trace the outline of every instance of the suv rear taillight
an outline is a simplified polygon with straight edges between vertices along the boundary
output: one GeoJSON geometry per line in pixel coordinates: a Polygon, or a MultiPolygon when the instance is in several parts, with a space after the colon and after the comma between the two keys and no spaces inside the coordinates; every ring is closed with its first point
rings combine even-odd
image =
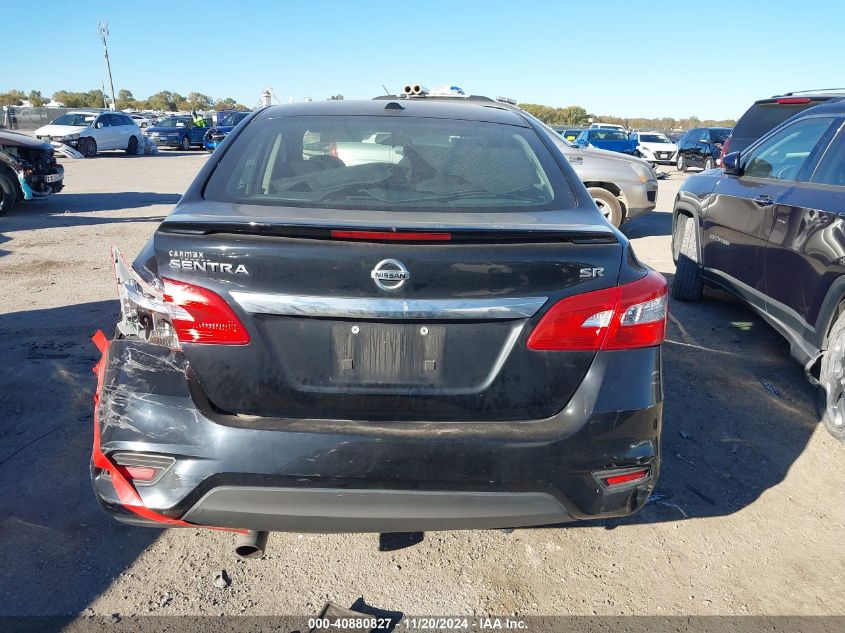
{"type": "Polygon", "coordinates": [[[572,296],[559,301],[546,313],[529,337],[527,348],[538,351],[586,351],[630,349],[659,345],[664,341],[668,311],[667,284],[665,278],[655,271],[649,271],[646,276],[632,283],[572,296]]]}
{"type": "Polygon", "coordinates": [[[248,332],[232,309],[221,296],[205,288],[184,282],[167,279],[155,279],[146,281],[127,263],[118,249],[112,248],[112,255],[121,306],[121,317],[117,329],[124,335],[132,335],[154,344],[164,345],[176,349],[183,343],[230,345],[246,345],[251,341],[248,332]]]}
{"type": "Polygon", "coordinates": [[[726,154],[729,153],[729,149],[731,141],[731,136],[728,136],[726,140],[724,141],[719,158],[719,164],[721,164],[726,154]]]}

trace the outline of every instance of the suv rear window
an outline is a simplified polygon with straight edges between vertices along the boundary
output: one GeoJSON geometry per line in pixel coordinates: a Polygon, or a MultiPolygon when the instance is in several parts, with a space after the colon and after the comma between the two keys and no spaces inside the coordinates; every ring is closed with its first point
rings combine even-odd
{"type": "Polygon", "coordinates": [[[735,151],[740,151],[746,148],[774,128],[794,115],[808,108],[819,104],[819,101],[800,104],[756,103],[750,107],[742,117],[738,120],[733,129],[730,150],[735,151]]]}
{"type": "Polygon", "coordinates": [[[475,121],[413,117],[381,116],[284,116],[258,119],[251,122],[221,159],[204,189],[206,199],[225,202],[302,207],[410,210],[534,211],[574,206],[574,196],[553,156],[531,128],[475,121]]]}

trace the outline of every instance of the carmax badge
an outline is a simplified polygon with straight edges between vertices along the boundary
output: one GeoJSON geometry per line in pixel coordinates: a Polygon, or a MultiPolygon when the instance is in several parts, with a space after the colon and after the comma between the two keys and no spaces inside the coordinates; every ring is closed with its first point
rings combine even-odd
{"type": "Polygon", "coordinates": [[[411,275],[407,268],[400,261],[393,259],[386,259],[379,262],[371,272],[371,277],[379,288],[388,291],[396,291],[403,287],[411,275]]]}

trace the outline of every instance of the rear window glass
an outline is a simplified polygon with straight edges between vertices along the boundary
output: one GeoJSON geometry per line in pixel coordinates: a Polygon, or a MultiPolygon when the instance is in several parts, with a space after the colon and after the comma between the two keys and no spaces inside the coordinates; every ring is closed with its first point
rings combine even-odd
{"type": "Polygon", "coordinates": [[[738,120],[734,128],[734,137],[756,140],[778,125],[794,115],[818,103],[796,104],[786,104],[768,103],[766,104],[755,104],[738,120]]]}
{"type": "Polygon", "coordinates": [[[495,123],[460,120],[388,116],[299,116],[264,118],[252,121],[222,158],[206,185],[205,196],[209,200],[268,205],[330,208],[410,210],[488,210],[495,211],[544,210],[574,206],[574,196],[553,156],[532,129],[495,123]]]}

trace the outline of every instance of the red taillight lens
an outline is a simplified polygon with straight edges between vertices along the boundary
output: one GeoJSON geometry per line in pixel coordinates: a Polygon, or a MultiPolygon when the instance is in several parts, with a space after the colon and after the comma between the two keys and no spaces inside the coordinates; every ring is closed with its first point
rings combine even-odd
{"type": "Polygon", "coordinates": [[[183,282],[169,279],[163,279],[165,287],[163,298],[168,307],[173,327],[180,342],[185,343],[217,344],[222,345],[247,345],[250,341],[249,334],[229,305],[217,294],[207,289],[183,282]]]}
{"type": "Polygon", "coordinates": [[[729,136],[725,141],[723,144],[720,155],[720,160],[724,159],[725,155],[729,153],[729,149],[731,142],[731,137],[729,136]]]}
{"type": "Polygon", "coordinates": [[[331,237],[337,239],[365,240],[378,241],[451,241],[451,234],[442,232],[410,232],[376,231],[338,230],[331,230],[331,237]]]}
{"type": "Polygon", "coordinates": [[[806,97],[790,97],[786,98],[781,98],[777,99],[777,104],[806,104],[811,102],[811,99],[806,97]]]}
{"type": "Polygon", "coordinates": [[[537,351],[596,351],[601,349],[616,350],[653,346],[661,344],[665,338],[666,320],[668,315],[667,286],[665,278],[655,271],[649,271],[647,275],[638,281],[620,286],[586,293],[569,297],[558,302],[546,313],[529,337],[527,344],[528,348],[537,351]]]}

